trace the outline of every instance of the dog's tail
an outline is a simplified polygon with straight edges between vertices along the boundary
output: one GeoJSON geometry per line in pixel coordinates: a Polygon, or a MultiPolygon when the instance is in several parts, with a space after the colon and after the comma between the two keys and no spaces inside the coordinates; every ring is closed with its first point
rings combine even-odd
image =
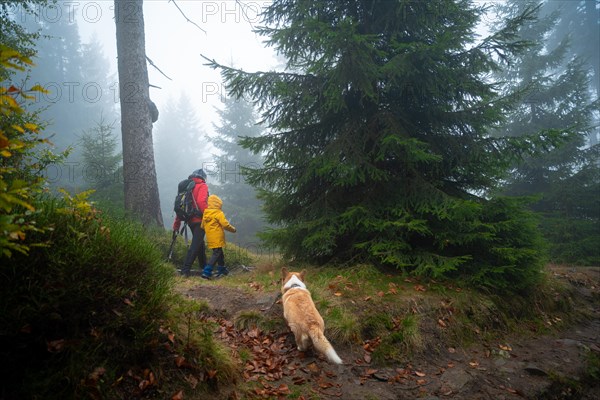
{"type": "Polygon", "coordinates": [[[313,328],[309,330],[309,335],[316,350],[326,356],[329,361],[336,364],[342,364],[342,361],[328,340],[324,335],[322,330],[317,327],[313,327],[313,328]]]}

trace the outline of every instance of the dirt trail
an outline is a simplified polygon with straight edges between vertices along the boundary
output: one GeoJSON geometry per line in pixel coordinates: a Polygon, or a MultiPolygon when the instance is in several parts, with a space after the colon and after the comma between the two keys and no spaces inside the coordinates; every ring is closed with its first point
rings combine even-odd
{"type": "MultiPolygon", "coordinates": [[[[573,285],[591,317],[588,321],[555,334],[528,338],[508,338],[496,348],[480,344],[460,349],[449,348],[436,352],[425,352],[412,357],[406,364],[388,368],[377,368],[371,364],[365,346],[346,347],[336,346],[336,350],[345,363],[340,366],[331,365],[311,352],[303,354],[295,350],[290,333],[263,333],[257,330],[240,332],[233,327],[232,318],[241,310],[260,310],[278,315],[282,315],[281,304],[273,304],[276,294],[260,292],[250,294],[236,289],[204,284],[200,280],[193,287],[183,291],[188,297],[207,300],[214,312],[214,317],[221,325],[220,338],[235,346],[242,344],[249,348],[260,349],[245,370],[243,379],[261,381],[252,398],[309,398],[294,395],[309,386],[312,398],[353,400],[440,399],[540,399],[576,399],[591,400],[600,398],[600,384],[570,385],[563,382],[579,382],[586,373],[586,358],[591,351],[600,357],[600,269],[587,269],[553,268],[556,277],[573,285]],[[576,391],[579,386],[585,390],[576,391]]],[[[223,388],[218,395],[218,399],[240,399],[244,396],[223,388]]]]}

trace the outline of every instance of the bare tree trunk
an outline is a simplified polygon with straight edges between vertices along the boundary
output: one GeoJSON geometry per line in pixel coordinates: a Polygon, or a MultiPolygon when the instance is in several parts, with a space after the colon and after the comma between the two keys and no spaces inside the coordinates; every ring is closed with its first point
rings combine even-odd
{"type": "Polygon", "coordinates": [[[143,0],[114,0],[115,12],[120,102],[123,152],[123,173],[126,211],[146,224],[155,223],[163,227],[156,175],[152,135],[152,119],[150,109],[149,84],[146,60],[143,11],[143,0]]]}

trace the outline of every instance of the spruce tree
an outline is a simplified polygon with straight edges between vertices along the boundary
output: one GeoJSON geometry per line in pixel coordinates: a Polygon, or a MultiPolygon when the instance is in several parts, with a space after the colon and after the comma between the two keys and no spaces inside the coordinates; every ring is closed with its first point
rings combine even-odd
{"type": "Polygon", "coordinates": [[[261,136],[263,129],[257,124],[254,107],[244,99],[235,99],[226,97],[223,110],[217,110],[220,120],[219,125],[213,125],[217,134],[209,139],[222,154],[214,156],[215,172],[220,186],[212,188],[223,198],[228,215],[233,217],[233,223],[238,231],[234,238],[236,243],[243,247],[256,246],[258,240],[256,234],[264,228],[264,216],[261,208],[262,202],[258,200],[256,190],[246,182],[244,174],[245,167],[255,169],[262,166],[262,156],[255,154],[241,147],[238,141],[242,138],[256,138],[261,136]]]}
{"type": "MultiPolygon", "coordinates": [[[[532,43],[529,51],[515,59],[498,74],[498,79],[507,82],[507,92],[519,91],[521,95],[520,101],[497,134],[501,136],[519,136],[546,129],[570,129],[576,133],[571,139],[558,148],[536,157],[527,157],[512,168],[502,189],[504,193],[514,196],[538,196],[531,208],[542,214],[542,225],[545,236],[551,241],[550,254],[554,262],[599,262],[600,258],[598,251],[600,247],[599,215],[600,205],[597,195],[600,182],[598,178],[598,146],[586,148],[587,137],[593,130],[593,113],[600,103],[591,101],[590,91],[591,81],[583,58],[575,56],[571,49],[572,41],[568,34],[559,42],[554,39],[558,23],[566,18],[559,12],[544,13],[542,8],[538,19],[522,26],[518,33],[521,38],[532,43]]],[[[513,17],[521,13],[527,4],[518,0],[512,0],[500,8],[507,17],[513,17]]]]}
{"type": "MultiPolygon", "coordinates": [[[[557,12],[559,16],[556,27],[548,37],[549,46],[554,46],[565,38],[568,38],[571,44],[568,50],[569,56],[574,56],[579,58],[591,75],[590,90],[593,91],[596,99],[600,99],[600,2],[596,0],[554,0],[545,2],[543,10],[547,13],[557,12]]],[[[589,134],[589,143],[593,145],[598,144],[600,139],[600,116],[596,115],[596,128],[589,134]]]]}
{"type": "MultiPolygon", "coordinates": [[[[182,93],[179,99],[169,101],[165,107],[157,126],[155,141],[156,166],[162,216],[166,227],[169,228],[175,217],[173,209],[173,203],[177,190],[177,185],[181,180],[185,179],[196,169],[205,167],[206,162],[210,161],[211,156],[208,151],[209,146],[204,139],[205,134],[190,100],[186,94],[182,93]]],[[[209,181],[209,187],[213,183],[209,181]]]]}
{"type": "MultiPolygon", "coordinates": [[[[36,106],[43,111],[42,116],[51,123],[46,132],[51,136],[51,141],[58,150],[62,151],[76,143],[78,135],[85,129],[92,125],[95,118],[99,117],[99,113],[92,118],[88,118],[90,113],[85,111],[86,103],[82,96],[82,87],[86,81],[85,72],[82,68],[82,47],[76,22],[65,17],[50,21],[43,18],[37,19],[32,17],[25,20],[25,24],[31,32],[40,31],[40,36],[36,43],[37,54],[34,60],[37,66],[28,77],[30,83],[42,85],[49,92],[36,97],[36,106]]],[[[70,187],[81,184],[81,168],[77,165],[76,170],[78,180],[74,181],[73,177],[62,180],[62,184],[70,187]]],[[[81,153],[76,150],[71,158],[80,159],[81,153]]],[[[47,7],[60,7],[51,4],[47,7]]]]}
{"type": "MultiPolygon", "coordinates": [[[[94,34],[88,43],[84,43],[81,47],[81,62],[80,66],[81,74],[84,79],[78,89],[81,94],[81,100],[84,102],[85,110],[88,120],[92,115],[96,118],[118,119],[117,102],[114,83],[118,81],[116,75],[109,75],[110,65],[109,61],[105,56],[102,45],[99,41],[97,36],[94,34]]],[[[116,131],[120,133],[120,126],[115,126],[116,131]]],[[[119,139],[118,147],[122,146],[119,139]]]]}
{"type": "Polygon", "coordinates": [[[525,50],[526,44],[515,37],[519,25],[531,17],[530,9],[488,37],[477,42],[476,27],[484,8],[468,1],[395,1],[276,0],[263,12],[263,26],[256,29],[287,61],[287,71],[250,73],[210,62],[213,67],[220,68],[228,89],[236,96],[247,94],[256,101],[270,132],[261,137],[241,142],[253,151],[266,154],[264,167],[251,171],[248,181],[260,188],[270,222],[277,225],[266,237],[289,256],[311,261],[365,261],[393,266],[417,274],[436,276],[460,276],[478,285],[514,290],[525,288],[536,280],[543,260],[534,220],[521,205],[508,199],[487,200],[477,196],[489,190],[501,178],[511,159],[544,146],[551,146],[565,134],[557,131],[525,138],[490,138],[489,127],[502,123],[504,113],[512,104],[512,96],[499,96],[497,85],[486,77],[515,52],[525,50]]]}
{"type": "Polygon", "coordinates": [[[84,181],[87,187],[96,192],[89,198],[100,203],[103,209],[122,215],[124,211],[123,204],[122,155],[118,150],[118,138],[114,133],[114,123],[106,123],[102,117],[94,127],[84,131],[80,138],[84,165],[83,172],[84,181]]]}
{"type": "MultiPolygon", "coordinates": [[[[49,123],[45,133],[53,150],[62,152],[68,149],[69,156],[65,165],[52,165],[47,169],[48,182],[51,186],[76,191],[86,187],[83,155],[79,140],[80,133],[95,125],[97,120],[104,117],[110,120],[117,118],[114,96],[110,89],[108,73],[109,65],[97,40],[93,40],[88,44],[81,43],[77,24],[67,16],[57,11],[62,17],[52,21],[31,15],[19,19],[25,29],[30,32],[40,32],[35,37],[36,55],[33,59],[37,67],[23,74],[19,77],[30,85],[38,84],[46,88],[47,92],[37,93],[35,101],[27,107],[31,111],[40,112],[40,116],[49,123]]],[[[33,6],[35,10],[44,10],[39,6],[33,6]]],[[[55,7],[51,2],[47,7],[55,7]]]]}

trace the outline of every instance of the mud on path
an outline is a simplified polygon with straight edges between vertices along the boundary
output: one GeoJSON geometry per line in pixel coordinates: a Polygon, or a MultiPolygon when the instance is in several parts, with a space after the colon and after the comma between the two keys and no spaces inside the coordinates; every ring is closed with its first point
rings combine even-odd
{"type": "Polygon", "coordinates": [[[237,389],[220,388],[214,399],[240,399],[249,398],[284,399],[288,398],[307,399],[380,400],[405,399],[492,399],[496,400],[523,399],[576,399],[591,400],[600,398],[600,383],[575,386],[585,388],[579,391],[565,382],[580,382],[586,374],[587,362],[590,353],[600,354],[600,268],[575,269],[554,267],[552,271],[557,278],[572,285],[591,318],[585,322],[554,334],[527,338],[520,337],[506,338],[506,343],[492,345],[480,343],[466,348],[443,348],[437,351],[426,351],[410,358],[405,364],[381,369],[371,364],[369,348],[373,343],[366,342],[361,346],[345,347],[333,343],[344,364],[339,366],[330,364],[313,352],[301,353],[294,348],[292,335],[285,330],[265,333],[257,329],[236,330],[233,321],[240,311],[256,310],[283,321],[281,305],[276,300],[277,292],[263,292],[249,293],[237,289],[198,282],[181,292],[190,298],[207,300],[211,308],[211,318],[219,323],[218,337],[232,347],[252,349],[253,357],[245,365],[242,380],[257,382],[250,392],[243,394],[237,389]]]}

